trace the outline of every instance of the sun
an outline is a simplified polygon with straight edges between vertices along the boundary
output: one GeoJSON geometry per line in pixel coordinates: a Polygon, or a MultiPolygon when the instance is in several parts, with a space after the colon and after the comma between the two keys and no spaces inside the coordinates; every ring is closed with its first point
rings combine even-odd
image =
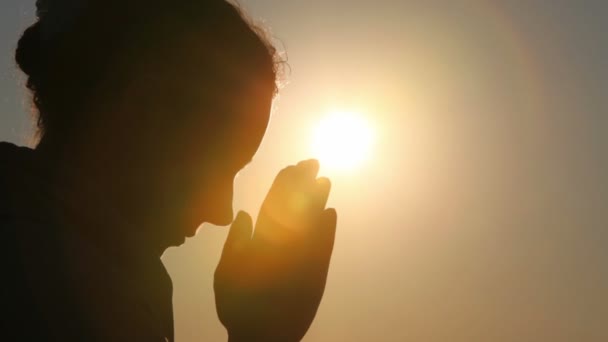
{"type": "Polygon", "coordinates": [[[372,147],[374,138],[373,130],[369,122],[360,113],[345,111],[332,111],[318,123],[313,132],[311,147],[313,156],[318,159],[322,167],[337,170],[352,170],[358,167],[370,157],[372,147]]]}

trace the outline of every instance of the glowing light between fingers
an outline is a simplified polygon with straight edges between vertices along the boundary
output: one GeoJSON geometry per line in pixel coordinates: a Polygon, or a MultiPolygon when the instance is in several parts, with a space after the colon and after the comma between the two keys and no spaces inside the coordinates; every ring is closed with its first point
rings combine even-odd
{"type": "Polygon", "coordinates": [[[324,168],[343,170],[351,170],[359,166],[370,157],[372,147],[374,138],[373,130],[369,123],[364,117],[357,113],[342,111],[335,111],[329,113],[327,117],[323,118],[313,132],[312,143],[311,147],[313,156],[318,159],[324,168]]]}

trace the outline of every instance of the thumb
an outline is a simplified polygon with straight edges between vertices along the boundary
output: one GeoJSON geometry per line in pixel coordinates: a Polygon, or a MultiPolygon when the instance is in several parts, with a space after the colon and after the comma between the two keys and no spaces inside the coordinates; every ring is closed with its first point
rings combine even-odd
{"type": "Polygon", "coordinates": [[[225,243],[220,262],[228,261],[240,253],[251,239],[253,228],[252,219],[250,215],[244,211],[240,211],[237,215],[231,226],[225,243]]]}

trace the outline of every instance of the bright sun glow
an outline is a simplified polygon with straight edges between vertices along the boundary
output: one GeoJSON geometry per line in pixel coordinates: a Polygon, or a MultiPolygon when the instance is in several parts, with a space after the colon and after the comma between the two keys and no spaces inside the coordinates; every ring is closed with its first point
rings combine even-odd
{"type": "Polygon", "coordinates": [[[351,112],[341,111],[333,111],[320,121],[313,133],[312,142],[312,152],[314,157],[319,159],[322,166],[333,169],[350,170],[358,166],[370,156],[373,140],[373,131],[369,123],[360,114],[351,112]]]}

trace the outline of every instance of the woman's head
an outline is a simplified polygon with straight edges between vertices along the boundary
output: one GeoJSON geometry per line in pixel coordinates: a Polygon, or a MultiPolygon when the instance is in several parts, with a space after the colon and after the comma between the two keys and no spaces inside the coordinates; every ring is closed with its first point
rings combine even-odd
{"type": "Polygon", "coordinates": [[[276,90],[277,66],[276,52],[259,28],[247,21],[237,7],[223,0],[37,0],[38,21],[25,31],[18,45],[16,60],[28,77],[27,85],[32,93],[38,116],[39,148],[62,162],[90,165],[103,161],[107,167],[106,174],[121,178],[112,180],[121,191],[138,194],[129,201],[139,201],[143,211],[155,206],[198,207],[191,215],[193,224],[198,219],[226,225],[231,219],[232,181],[234,176],[252,157],[260,143],[268,121],[271,102],[276,90]],[[148,196],[150,203],[142,202],[140,196],[148,196]]]}

